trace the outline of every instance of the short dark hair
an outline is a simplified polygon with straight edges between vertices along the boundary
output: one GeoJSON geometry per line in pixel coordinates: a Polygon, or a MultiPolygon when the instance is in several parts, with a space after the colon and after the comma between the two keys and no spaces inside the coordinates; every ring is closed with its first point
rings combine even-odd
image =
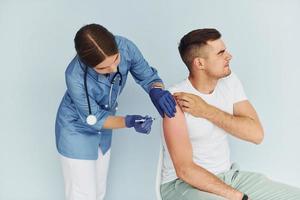
{"type": "Polygon", "coordinates": [[[90,67],[94,67],[103,61],[108,56],[114,55],[114,54],[118,53],[118,48],[115,39],[114,35],[110,32],[104,27],[100,25],[96,24],[90,24],[82,27],[76,34],[75,39],[74,37],[75,48],[78,55],[81,60],[90,67]]]}
{"type": "Polygon", "coordinates": [[[221,38],[221,33],[217,30],[213,28],[205,28],[203,29],[197,29],[190,32],[183,36],[181,40],[178,48],[181,58],[188,68],[190,70],[191,65],[195,57],[198,57],[200,48],[207,44],[208,41],[213,41],[218,39],[221,38]]]}

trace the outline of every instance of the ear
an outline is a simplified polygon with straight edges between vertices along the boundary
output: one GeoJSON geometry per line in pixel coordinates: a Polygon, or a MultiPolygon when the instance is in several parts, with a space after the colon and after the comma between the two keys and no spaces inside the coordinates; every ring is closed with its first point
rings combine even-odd
{"type": "Polygon", "coordinates": [[[193,64],[197,69],[202,70],[204,69],[204,59],[200,57],[196,57],[195,59],[194,57],[193,64]]]}

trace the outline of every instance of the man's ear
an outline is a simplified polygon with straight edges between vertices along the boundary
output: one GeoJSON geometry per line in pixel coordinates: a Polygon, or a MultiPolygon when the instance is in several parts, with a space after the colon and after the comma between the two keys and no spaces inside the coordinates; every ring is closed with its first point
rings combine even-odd
{"type": "Polygon", "coordinates": [[[204,59],[200,57],[195,57],[197,58],[194,58],[193,62],[193,66],[199,70],[203,70],[204,68],[204,59]]]}

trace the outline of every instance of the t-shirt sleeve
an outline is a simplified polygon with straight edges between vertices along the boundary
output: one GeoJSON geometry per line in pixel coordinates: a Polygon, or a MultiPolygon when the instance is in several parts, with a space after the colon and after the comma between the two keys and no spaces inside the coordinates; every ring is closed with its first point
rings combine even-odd
{"type": "Polygon", "coordinates": [[[231,85],[232,89],[233,104],[234,104],[238,102],[243,101],[248,99],[244,91],[243,85],[242,84],[238,77],[233,73],[230,76],[231,85]]]}

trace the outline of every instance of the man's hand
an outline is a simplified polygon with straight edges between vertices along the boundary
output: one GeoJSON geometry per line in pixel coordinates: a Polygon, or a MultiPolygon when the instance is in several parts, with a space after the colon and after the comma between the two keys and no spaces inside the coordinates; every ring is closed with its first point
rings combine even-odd
{"type": "Polygon", "coordinates": [[[176,100],[178,105],[180,106],[182,111],[185,112],[189,113],[194,116],[197,117],[205,118],[206,115],[210,106],[210,105],[205,102],[202,98],[196,95],[189,93],[182,92],[178,92],[173,94],[176,100]]]}

